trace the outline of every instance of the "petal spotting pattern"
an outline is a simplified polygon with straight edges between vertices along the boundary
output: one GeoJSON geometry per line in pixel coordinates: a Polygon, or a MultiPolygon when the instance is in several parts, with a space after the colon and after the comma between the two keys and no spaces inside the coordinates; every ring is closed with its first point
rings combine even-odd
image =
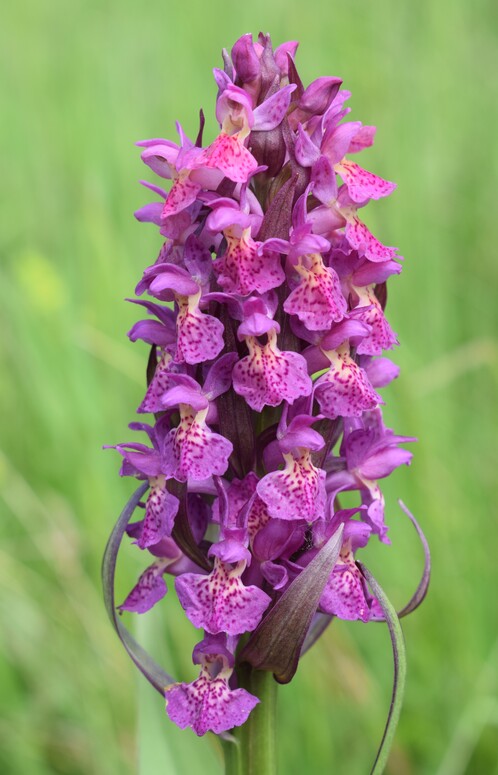
{"type": "Polygon", "coordinates": [[[219,128],[206,138],[203,111],[195,138],[189,138],[178,122],[176,140],[155,138],[138,142],[142,161],[158,183],[143,182],[151,200],[138,210],[135,217],[158,231],[161,245],[138,281],[132,302],[142,313],[127,335],[143,352],[147,381],[130,429],[143,438],[113,445],[121,457],[120,475],[144,481],[149,491],[141,497],[142,517],[125,530],[144,558],[140,576],[118,610],[142,615],[156,605],[168,605],[172,580],[184,615],[201,633],[191,659],[200,670],[194,681],[173,683],[165,691],[167,716],[182,729],[189,727],[198,735],[224,733],[245,723],[259,700],[240,685],[242,652],[271,628],[267,649],[274,659],[301,652],[308,622],[322,615],[367,622],[379,615],[379,603],[370,593],[356,558],[373,539],[381,551],[387,549],[390,506],[383,493],[383,480],[412,459],[404,445],[415,440],[384,427],[381,390],[399,375],[399,368],[383,354],[399,343],[385,313],[387,280],[401,272],[400,255],[366,227],[362,212],[369,202],[391,196],[396,184],[357,164],[358,153],[374,144],[375,127],[350,119],[349,94],[337,76],[321,76],[303,85],[296,68],[297,41],[285,42],[274,49],[269,35],[245,34],[223,56],[223,69],[213,69],[217,90],[214,112],[219,128]],[[294,594],[297,601],[290,628],[277,617],[294,594]],[[306,602],[300,590],[314,572],[321,575],[306,602]],[[352,508],[340,508],[344,491],[352,508]]]}

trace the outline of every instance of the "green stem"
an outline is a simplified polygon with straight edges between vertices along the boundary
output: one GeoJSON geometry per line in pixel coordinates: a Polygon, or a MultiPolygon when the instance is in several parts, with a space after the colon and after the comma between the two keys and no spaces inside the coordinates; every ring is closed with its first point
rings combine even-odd
{"type": "Polygon", "coordinates": [[[221,740],[221,743],[224,757],[225,769],[225,775],[241,775],[241,761],[240,757],[241,751],[241,747],[238,739],[233,740],[221,740]]]}
{"type": "Polygon", "coordinates": [[[225,758],[225,775],[276,775],[276,746],[275,741],[277,684],[270,672],[254,670],[247,665],[243,665],[238,669],[239,681],[240,686],[259,698],[260,702],[252,712],[247,721],[242,727],[233,730],[236,739],[234,743],[227,742],[223,743],[225,758]]]}

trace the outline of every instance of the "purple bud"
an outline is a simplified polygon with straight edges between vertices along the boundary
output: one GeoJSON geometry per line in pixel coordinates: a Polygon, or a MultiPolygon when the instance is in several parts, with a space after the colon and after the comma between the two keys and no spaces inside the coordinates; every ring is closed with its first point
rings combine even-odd
{"type": "Polygon", "coordinates": [[[231,56],[237,75],[238,80],[240,84],[253,83],[260,75],[260,61],[255,51],[251,33],[247,33],[237,40],[231,51],[231,56]]]}

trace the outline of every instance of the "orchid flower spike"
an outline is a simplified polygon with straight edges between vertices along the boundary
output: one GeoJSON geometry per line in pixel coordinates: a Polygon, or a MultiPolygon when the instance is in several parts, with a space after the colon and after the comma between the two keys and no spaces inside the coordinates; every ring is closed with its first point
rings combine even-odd
{"type": "MultiPolygon", "coordinates": [[[[218,134],[204,146],[201,132],[194,143],[178,124],[179,142],[159,138],[140,142],[142,160],[169,188],[145,184],[159,199],[137,211],[137,219],[155,224],[164,240],[157,260],[144,270],[132,302],[147,314],[132,327],[128,337],[149,347],[148,387],[136,411],[151,418],[129,426],[146,438],[114,445],[122,458],[121,475],[141,480],[142,518],[130,524],[131,506],[117,524],[105,556],[105,586],[113,582],[116,551],[125,532],[145,555],[142,574],[118,610],[142,614],[176,594],[188,620],[200,631],[192,662],[201,670],[195,680],[171,683],[158,668],[145,663],[115,615],[113,592],[107,594],[112,618],[132,658],[166,697],[168,717],[179,726],[222,735],[248,722],[261,699],[246,676],[254,669],[285,683],[295,674],[301,654],[318,638],[331,618],[365,622],[387,620],[395,638],[397,620],[378,584],[358,560],[368,543],[380,538],[379,551],[388,551],[391,509],[382,492],[383,480],[413,458],[404,445],[416,439],[395,434],[382,421],[383,389],[400,370],[384,355],[399,343],[385,315],[386,281],[401,272],[400,256],[371,233],[359,215],[368,202],[389,196],[396,185],[355,163],[356,154],[373,143],[375,128],[349,119],[341,78],[321,76],[305,88],[295,68],[296,41],[273,48],[269,36],[246,34],[224,56],[224,70],[215,70],[218,134]],[[357,502],[346,510],[339,503],[346,490],[357,502]]],[[[411,610],[424,598],[428,576],[428,559],[423,581],[411,610]]]]}

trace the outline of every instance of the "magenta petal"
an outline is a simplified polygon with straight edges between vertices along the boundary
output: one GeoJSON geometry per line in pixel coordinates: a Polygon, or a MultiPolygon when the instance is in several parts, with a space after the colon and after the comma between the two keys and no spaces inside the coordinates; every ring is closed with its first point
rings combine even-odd
{"type": "Polygon", "coordinates": [[[300,354],[293,352],[281,351],[275,346],[276,336],[263,346],[249,336],[246,340],[249,348],[250,354],[238,362],[233,368],[233,383],[235,391],[244,397],[251,408],[260,412],[265,405],[276,406],[285,400],[292,404],[298,397],[310,395],[312,387],[311,381],[307,373],[306,361],[300,354]]]}
{"type": "Polygon", "coordinates": [[[361,464],[360,469],[362,477],[369,480],[374,480],[387,477],[398,467],[402,465],[409,465],[413,456],[410,451],[394,446],[386,447],[378,452],[370,456],[361,464]]]}
{"type": "Polygon", "coordinates": [[[273,330],[274,331],[280,332],[280,325],[266,314],[256,309],[245,315],[243,321],[237,330],[237,335],[240,342],[247,337],[258,337],[268,333],[273,330]]]}
{"type": "Polygon", "coordinates": [[[367,335],[370,330],[369,326],[352,316],[333,326],[329,332],[321,339],[320,346],[325,351],[338,349],[346,340],[355,341],[359,341],[367,335]]]}
{"type": "Polygon", "coordinates": [[[389,247],[385,246],[373,236],[364,223],[363,223],[355,216],[352,221],[349,221],[346,226],[346,238],[351,246],[371,261],[376,262],[386,261],[394,258],[397,254],[397,249],[393,247],[389,247]]]}
{"type": "Polygon", "coordinates": [[[378,437],[375,428],[367,428],[365,429],[360,427],[350,432],[347,436],[345,443],[345,449],[347,466],[349,470],[358,469],[367,459],[373,448],[378,437]]]}
{"type": "Polygon", "coordinates": [[[237,135],[230,136],[222,132],[211,145],[200,154],[196,160],[196,166],[200,167],[203,166],[220,169],[229,179],[235,182],[243,183],[247,181],[258,165],[256,160],[238,137],[237,135]]]}
{"type": "Polygon", "coordinates": [[[195,412],[199,412],[209,408],[209,402],[207,398],[203,393],[199,384],[194,380],[186,375],[176,374],[171,377],[170,388],[161,396],[161,404],[163,409],[180,406],[180,404],[188,404],[195,412]]]}
{"type": "Polygon", "coordinates": [[[129,594],[123,603],[119,606],[119,610],[125,610],[137,613],[144,613],[148,611],[160,600],[167,594],[167,587],[163,578],[163,574],[165,570],[165,562],[158,561],[146,569],[139,579],[136,585],[129,594]]]}
{"type": "Polygon", "coordinates": [[[157,451],[149,448],[141,444],[127,444],[125,445],[116,445],[116,448],[123,457],[126,463],[133,467],[134,469],[147,477],[155,477],[161,475],[162,471],[161,460],[157,451]]]}
{"type": "Polygon", "coordinates": [[[299,108],[304,111],[313,114],[317,114],[324,113],[331,104],[338,92],[343,79],[335,77],[324,76],[316,79],[306,88],[299,102],[299,108]]]}
{"type": "Polygon", "coordinates": [[[224,393],[230,388],[232,380],[232,371],[234,363],[237,361],[237,354],[233,352],[229,352],[217,359],[210,368],[207,374],[204,382],[203,391],[204,395],[211,401],[215,399],[224,393]]]}
{"type": "Polygon", "coordinates": [[[163,202],[153,202],[142,207],[135,211],[134,216],[139,222],[149,223],[153,223],[159,226],[161,223],[161,218],[163,207],[163,202]]]}
{"type": "Polygon", "coordinates": [[[230,74],[229,74],[218,68],[213,68],[213,76],[216,83],[220,92],[224,91],[227,88],[233,84],[233,79],[234,75],[232,66],[230,66],[230,74]]]}
{"type": "MultiPolygon", "coordinates": [[[[255,496],[252,502],[247,521],[247,531],[252,548],[254,549],[254,542],[260,532],[270,521],[270,517],[265,503],[257,496],[255,496]]],[[[255,489],[257,482],[256,477],[252,482],[255,489]]]]}
{"type": "Polygon", "coordinates": [[[360,304],[355,309],[355,311],[362,311],[363,306],[365,309],[361,316],[361,320],[372,328],[371,332],[361,340],[357,348],[358,354],[365,355],[380,355],[384,349],[391,349],[398,343],[396,336],[386,318],[381,306],[374,293],[373,287],[369,286],[363,289],[356,289],[360,299],[360,304]]]}
{"type": "Polygon", "coordinates": [[[204,246],[202,242],[191,233],[185,242],[184,255],[184,262],[188,271],[192,276],[195,282],[200,286],[204,285],[209,279],[212,266],[212,256],[210,250],[204,246]]]}
{"type": "MultiPolygon", "coordinates": [[[[242,479],[234,478],[230,483],[226,492],[227,500],[226,512],[224,517],[226,525],[234,525],[241,509],[246,505],[255,491],[258,479],[254,472],[251,472],[242,479]]],[[[213,504],[213,520],[220,523],[220,500],[218,497],[213,504]]]]}
{"type": "Polygon", "coordinates": [[[294,58],[299,45],[299,41],[287,41],[277,47],[274,52],[274,59],[283,76],[287,76],[289,68],[289,58],[294,58]]]}
{"type": "Polygon", "coordinates": [[[321,149],[323,154],[325,154],[332,164],[337,164],[349,150],[351,140],[361,125],[360,122],[348,122],[343,124],[337,125],[337,117],[331,113],[329,122],[322,141],[321,149]]]}
{"type": "Polygon", "coordinates": [[[271,517],[286,520],[305,520],[309,522],[324,517],[326,496],[325,491],[325,472],[312,465],[309,451],[305,451],[297,460],[291,455],[285,455],[286,465],[285,470],[268,473],[258,484],[257,491],[259,496],[266,504],[271,517]]]}
{"type": "Polygon", "coordinates": [[[384,357],[378,358],[365,358],[360,361],[362,366],[367,374],[369,380],[374,388],[384,387],[399,376],[400,368],[389,359],[384,357]]]}
{"type": "Polygon", "coordinates": [[[229,637],[225,633],[211,634],[205,633],[203,639],[195,645],[192,654],[192,659],[193,663],[208,668],[210,677],[212,678],[219,677],[222,673],[224,677],[228,677],[228,669],[233,669],[235,661],[233,653],[236,645],[237,639],[233,637],[229,637]]]}
{"type": "Polygon", "coordinates": [[[391,275],[401,273],[402,267],[400,264],[392,260],[375,263],[365,260],[358,268],[354,270],[351,279],[354,286],[363,286],[385,282],[391,275]]]}
{"type": "Polygon", "coordinates": [[[178,511],[179,506],[179,502],[177,498],[166,490],[165,485],[155,485],[151,487],[146,504],[145,517],[142,525],[142,529],[137,543],[140,548],[143,549],[158,543],[165,535],[171,535],[174,523],[174,519],[178,511]]]}
{"type": "Polygon", "coordinates": [[[287,570],[281,565],[274,563],[271,561],[266,561],[261,564],[261,573],[268,583],[277,591],[283,588],[288,584],[289,578],[287,570]]]}
{"type": "Polygon", "coordinates": [[[216,117],[225,130],[227,126],[231,132],[237,131],[242,127],[251,127],[254,121],[253,117],[251,96],[243,89],[239,87],[227,82],[226,87],[221,89],[216,102],[216,117]]]}
{"type": "Polygon", "coordinates": [[[207,410],[196,413],[189,407],[180,407],[181,418],[178,427],[171,430],[165,440],[163,453],[164,461],[164,471],[167,476],[172,476],[179,481],[201,481],[213,475],[223,475],[228,467],[228,460],[233,448],[232,443],[219,434],[215,433],[208,428],[204,420],[207,410]]]}
{"type": "Polygon", "coordinates": [[[320,152],[317,146],[313,142],[307,132],[303,128],[300,123],[298,126],[294,150],[298,163],[305,167],[310,167],[317,162],[320,156],[320,152]]]}
{"type": "Polygon", "coordinates": [[[138,413],[154,413],[163,410],[163,406],[160,399],[172,386],[172,373],[169,368],[171,357],[167,355],[158,363],[152,379],[147,389],[146,395],[137,410],[138,413]]]}
{"type": "Polygon", "coordinates": [[[254,119],[253,131],[270,131],[279,125],[283,119],[290,103],[292,93],[296,88],[296,84],[290,84],[280,89],[274,94],[254,109],[253,113],[254,119]]]}
{"type": "Polygon", "coordinates": [[[385,517],[384,512],[385,505],[384,498],[378,486],[371,487],[370,497],[373,497],[368,507],[366,520],[372,527],[373,532],[377,534],[379,538],[383,543],[390,544],[390,540],[387,536],[388,528],[385,523],[384,518],[385,517]]]}
{"type": "Polygon", "coordinates": [[[181,267],[168,263],[151,267],[145,271],[143,280],[149,287],[149,292],[153,295],[157,295],[159,299],[163,291],[172,291],[182,296],[195,296],[199,290],[198,284],[194,282],[189,273],[181,267]]]}
{"type": "Polygon", "coordinates": [[[347,186],[349,195],[354,202],[361,203],[368,199],[378,199],[389,195],[396,188],[396,184],[386,180],[364,169],[355,163],[345,159],[344,159],[335,167],[338,172],[347,186]]]}
{"type": "Polygon", "coordinates": [[[263,293],[281,285],[285,278],[278,253],[259,251],[260,243],[255,242],[248,233],[244,232],[240,238],[227,236],[227,251],[214,262],[214,268],[217,275],[219,285],[227,292],[245,296],[255,291],[263,293]]]}
{"type": "Polygon", "coordinates": [[[222,674],[215,678],[211,678],[207,669],[203,669],[199,678],[191,684],[177,684],[167,689],[166,694],[167,705],[166,710],[169,717],[176,725],[183,729],[190,726],[199,737],[209,731],[219,734],[232,728],[244,724],[254,707],[259,703],[259,699],[243,689],[230,689],[227,678],[222,674]]]}
{"type": "Polygon", "coordinates": [[[252,227],[256,220],[254,215],[241,211],[238,204],[232,200],[228,200],[221,198],[208,203],[213,208],[206,221],[206,225],[210,232],[216,233],[221,231],[230,230],[234,227],[239,227],[239,231],[252,227]]]}
{"type": "Polygon", "coordinates": [[[367,623],[371,617],[371,612],[366,596],[362,576],[351,555],[349,559],[340,558],[333,570],[320,599],[320,609],[325,613],[332,614],[344,620],[361,620],[367,623]]]}
{"type": "Polygon", "coordinates": [[[271,601],[270,597],[256,586],[245,587],[240,578],[245,568],[246,562],[237,563],[234,567],[215,558],[214,570],[207,576],[190,573],[184,574],[176,579],[175,585],[179,600],[189,619],[195,627],[204,629],[213,634],[224,632],[230,635],[237,635],[255,629],[271,601]]]}
{"type": "Polygon", "coordinates": [[[127,334],[130,340],[133,342],[141,340],[151,345],[164,346],[171,346],[174,340],[171,335],[171,331],[161,322],[157,320],[141,320],[136,322],[127,334]]]}
{"type": "Polygon", "coordinates": [[[289,557],[302,546],[307,525],[303,521],[297,522],[291,522],[281,519],[272,519],[269,517],[266,504],[259,498],[257,500],[264,510],[266,516],[266,520],[255,534],[253,544],[253,551],[254,555],[259,561],[276,560],[282,557],[289,557]]]}
{"type": "Polygon", "coordinates": [[[147,189],[152,191],[158,195],[163,199],[165,199],[168,193],[162,188],[153,183],[148,182],[150,181],[141,180],[140,183],[147,189]]]}
{"type": "Polygon", "coordinates": [[[178,157],[179,150],[177,146],[169,142],[162,141],[158,143],[148,145],[141,155],[142,161],[156,174],[167,179],[171,179],[175,167],[175,163],[178,157]]]}
{"type": "Polygon", "coordinates": [[[286,454],[299,447],[304,447],[312,451],[317,451],[323,448],[325,443],[322,435],[311,427],[318,419],[309,415],[300,414],[295,416],[288,425],[283,435],[279,431],[279,445],[281,452],[286,454]]]}
{"type": "Polygon", "coordinates": [[[373,145],[376,130],[376,126],[362,126],[354,136],[351,141],[348,151],[350,153],[359,152],[364,149],[373,145]]]}
{"type": "Polygon", "coordinates": [[[333,269],[325,267],[320,254],[315,254],[311,260],[311,266],[308,270],[303,264],[295,267],[301,278],[298,286],[293,290],[284,303],[284,309],[287,313],[296,315],[310,331],[321,331],[329,329],[333,322],[337,322],[343,319],[347,311],[347,303],[342,293],[339,278],[333,269]]]}
{"type": "MultiPolygon", "coordinates": [[[[225,563],[236,563],[242,560],[250,564],[251,559],[251,553],[238,538],[227,537],[223,540],[213,544],[209,550],[208,555],[211,557],[217,557],[225,563]]],[[[237,534],[245,532],[241,530],[237,531],[237,534]]]]}
{"type": "Polygon", "coordinates": [[[192,305],[186,297],[179,302],[179,310],[177,320],[177,349],[175,357],[176,361],[182,363],[196,364],[213,359],[220,353],[224,346],[223,334],[224,330],[223,324],[215,318],[201,312],[197,305],[192,305]]]}
{"type": "Polygon", "coordinates": [[[247,33],[239,38],[232,47],[231,52],[231,57],[238,76],[243,83],[251,82],[255,80],[260,73],[260,61],[255,51],[251,33],[247,33]]]}
{"type": "MultiPolygon", "coordinates": [[[[313,166],[311,180],[313,193],[319,201],[328,206],[330,202],[336,198],[338,189],[337,188],[336,176],[331,164],[325,156],[321,156],[313,166]]],[[[344,222],[337,216],[335,219],[337,224],[332,227],[342,226],[344,222]]]]}
{"type": "Polygon", "coordinates": [[[342,352],[334,360],[330,367],[329,371],[317,380],[315,388],[315,394],[323,414],[331,419],[341,416],[346,417],[360,417],[365,410],[373,409],[377,404],[382,403],[382,399],[372,387],[364,370],[355,363],[346,352],[342,352]]]}

